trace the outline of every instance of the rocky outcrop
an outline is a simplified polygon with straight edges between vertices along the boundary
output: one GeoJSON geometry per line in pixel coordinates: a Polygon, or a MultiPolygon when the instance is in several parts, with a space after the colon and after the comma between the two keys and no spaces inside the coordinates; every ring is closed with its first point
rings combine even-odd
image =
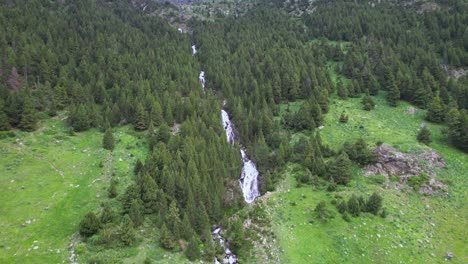
{"type": "MultiPolygon", "coordinates": [[[[409,154],[401,152],[390,146],[383,144],[375,149],[373,152],[377,157],[377,162],[373,164],[367,165],[364,169],[364,175],[368,177],[376,175],[382,175],[386,177],[395,176],[399,176],[399,183],[392,185],[396,188],[400,189],[406,186],[409,177],[417,176],[424,174],[430,176],[429,180],[423,183],[418,190],[420,193],[430,195],[438,194],[447,192],[447,186],[434,178],[436,176],[435,169],[447,167],[442,156],[434,150],[425,150],[419,153],[409,154]]],[[[388,183],[386,187],[390,187],[388,183]]]]}

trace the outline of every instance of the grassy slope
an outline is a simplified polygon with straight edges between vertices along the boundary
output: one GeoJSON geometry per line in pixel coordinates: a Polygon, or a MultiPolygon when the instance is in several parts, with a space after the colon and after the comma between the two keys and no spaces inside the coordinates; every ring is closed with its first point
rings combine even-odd
{"type": "Polygon", "coordinates": [[[70,236],[77,231],[78,223],[86,212],[99,209],[99,204],[106,198],[111,172],[120,180],[119,191],[130,181],[129,173],[137,157],[143,158],[145,149],[140,138],[129,127],[119,128],[114,134],[119,141],[113,155],[101,148],[102,133],[93,130],[69,136],[63,122],[57,119],[44,120],[39,130],[32,133],[18,133],[15,137],[0,140],[0,194],[0,263],[58,263],[68,259],[68,248],[70,236]],[[33,222],[22,227],[29,219],[33,222]],[[103,161],[103,169],[98,165],[103,161]]]}
{"type": "MultiPolygon", "coordinates": [[[[467,155],[445,145],[440,132],[441,126],[429,124],[434,140],[430,146],[443,155],[447,164],[447,169],[443,169],[438,172],[440,178],[450,183],[450,193],[448,197],[427,197],[412,193],[407,193],[395,190],[385,190],[371,180],[362,176],[360,169],[355,168],[355,178],[348,187],[342,187],[335,193],[348,198],[351,193],[369,195],[376,189],[384,196],[384,204],[390,215],[385,219],[366,214],[354,219],[349,223],[345,222],[330,203],[335,194],[330,194],[323,190],[313,190],[310,186],[295,188],[293,164],[284,170],[285,179],[276,192],[269,198],[270,210],[279,241],[284,252],[282,262],[288,263],[441,263],[447,251],[455,252],[455,263],[467,262],[466,239],[467,233],[465,229],[468,210],[465,204],[466,171],[468,167],[467,155]],[[313,210],[320,200],[327,201],[328,207],[335,211],[335,218],[330,223],[324,224],[316,222],[310,225],[313,210]],[[293,207],[292,202],[298,203],[293,207]]],[[[374,111],[368,112],[361,110],[360,99],[349,99],[345,101],[333,99],[329,114],[326,115],[324,128],[321,132],[323,141],[338,149],[344,141],[353,141],[361,136],[372,145],[379,139],[401,150],[411,152],[426,147],[419,144],[414,138],[423,120],[424,112],[419,110],[415,116],[404,113],[409,105],[405,103],[396,108],[387,107],[383,97],[376,98],[377,106],[374,111]],[[344,109],[351,117],[346,125],[338,122],[339,116],[344,109]]]]}

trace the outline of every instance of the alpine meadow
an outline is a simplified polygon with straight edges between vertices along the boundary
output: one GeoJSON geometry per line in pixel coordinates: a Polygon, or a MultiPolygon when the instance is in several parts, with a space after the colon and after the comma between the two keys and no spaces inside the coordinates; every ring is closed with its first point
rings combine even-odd
{"type": "Polygon", "coordinates": [[[285,263],[296,264],[331,263],[468,263],[468,231],[468,2],[459,0],[157,0],[5,0],[0,2],[0,231],[0,263],[146,263],[285,263]]]}

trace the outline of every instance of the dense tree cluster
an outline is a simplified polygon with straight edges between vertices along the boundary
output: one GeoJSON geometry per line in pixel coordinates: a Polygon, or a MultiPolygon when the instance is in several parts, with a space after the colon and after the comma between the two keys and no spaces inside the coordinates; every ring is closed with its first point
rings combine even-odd
{"type": "MultiPolygon", "coordinates": [[[[346,45],[329,45],[324,41],[318,42],[318,46],[328,45],[327,57],[339,62],[338,68],[351,82],[346,85],[338,85],[338,95],[343,98],[366,92],[376,95],[380,89],[385,90],[388,103],[393,106],[397,105],[399,100],[406,100],[419,107],[428,109],[427,120],[438,123],[449,122],[445,117],[448,111],[453,108],[460,112],[466,112],[468,99],[467,76],[459,78],[447,77],[446,71],[467,66],[468,56],[467,48],[468,38],[466,23],[468,16],[468,5],[463,1],[437,1],[438,9],[434,11],[421,12],[417,3],[404,5],[397,1],[380,1],[371,4],[367,1],[354,1],[342,0],[336,1],[322,0],[314,3],[316,10],[311,14],[304,14],[303,18],[308,30],[308,35],[314,38],[323,38],[348,44],[346,45]]],[[[468,130],[464,118],[465,114],[461,114],[459,131],[448,137],[455,146],[466,151],[468,143],[466,134],[468,130]]],[[[367,96],[363,102],[365,110],[370,110],[374,107],[367,96]]]]}

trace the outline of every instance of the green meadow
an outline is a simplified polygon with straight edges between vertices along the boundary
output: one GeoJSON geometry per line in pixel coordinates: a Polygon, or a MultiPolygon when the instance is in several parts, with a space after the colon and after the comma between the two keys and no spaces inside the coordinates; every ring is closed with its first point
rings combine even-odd
{"type": "Polygon", "coordinates": [[[131,179],[133,165],[137,159],[145,156],[146,149],[143,134],[136,133],[129,127],[123,127],[115,130],[116,148],[112,153],[102,148],[102,133],[95,129],[71,135],[61,118],[48,118],[41,122],[38,130],[32,133],[18,132],[8,135],[0,141],[0,263],[60,263],[68,260],[72,235],[78,230],[78,225],[84,215],[89,211],[98,211],[101,203],[107,200],[107,189],[112,176],[119,182],[118,189],[120,194],[131,179]]]}
{"type": "MultiPolygon", "coordinates": [[[[468,162],[467,155],[447,145],[441,131],[442,126],[428,123],[434,141],[429,145],[444,157],[447,167],[437,171],[437,178],[449,185],[449,194],[445,196],[424,196],[409,190],[384,189],[380,180],[364,177],[360,168],[354,166],[354,178],[348,186],[339,186],[336,192],[326,192],[325,187],[297,186],[294,176],[298,173],[305,173],[297,164],[289,164],[282,173],[283,179],[276,191],[268,197],[267,206],[279,244],[282,250],[281,263],[442,263],[447,252],[453,252],[455,256],[452,263],[464,263],[468,262],[466,246],[468,210],[466,203],[466,194],[468,162]],[[366,213],[354,218],[349,222],[344,221],[332,203],[338,202],[355,194],[367,197],[376,190],[384,197],[383,206],[389,214],[384,218],[366,213]],[[317,204],[322,200],[327,202],[327,208],[333,212],[334,218],[327,223],[322,223],[314,219],[313,211],[317,204]]],[[[416,134],[424,120],[425,111],[417,109],[415,114],[408,114],[409,104],[402,102],[397,108],[388,107],[383,96],[375,97],[376,109],[370,112],[362,110],[361,98],[351,98],[347,100],[332,99],[329,112],[325,118],[324,127],[319,131],[323,141],[337,151],[345,141],[352,142],[362,136],[372,147],[379,140],[404,152],[418,152],[428,147],[416,142],[416,134]],[[339,117],[344,110],[349,115],[349,123],[339,123],[339,117]]],[[[302,134],[293,135],[293,140],[302,134]]],[[[289,107],[298,108],[297,104],[289,107]]],[[[280,109],[287,109],[285,105],[280,109]]]]}

